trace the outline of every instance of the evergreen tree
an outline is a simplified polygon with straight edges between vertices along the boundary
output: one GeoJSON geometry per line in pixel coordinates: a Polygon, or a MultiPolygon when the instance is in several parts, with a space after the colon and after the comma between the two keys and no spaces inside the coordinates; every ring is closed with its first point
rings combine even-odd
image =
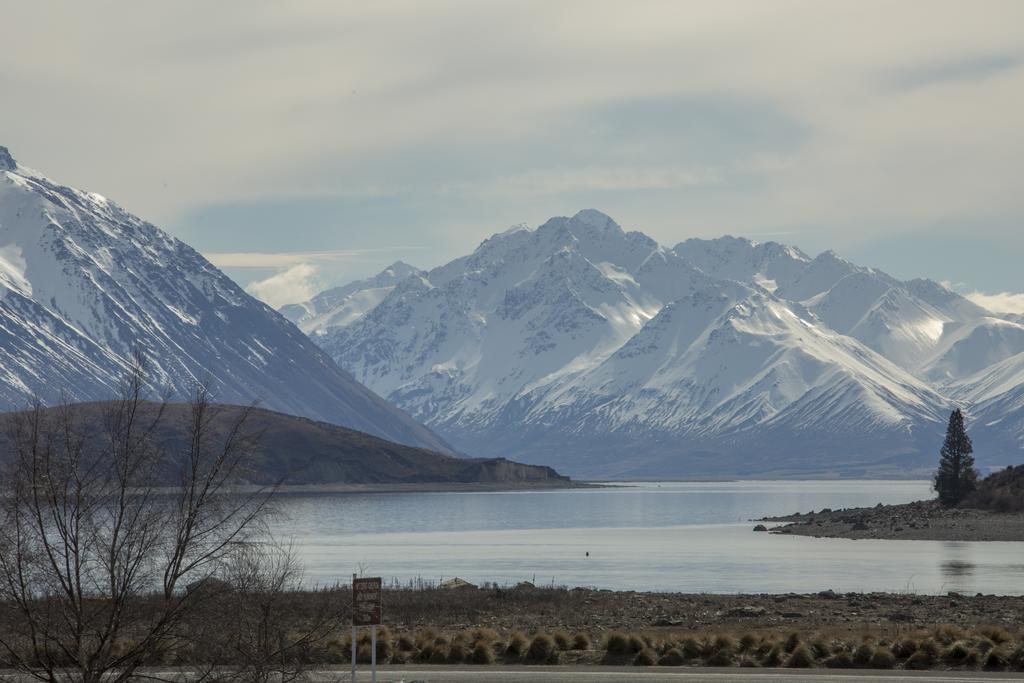
{"type": "Polygon", "coordinates": [[[941,450],[939,467],[934,476],[934,488],[938,494],[939,501],[946,506],[954,506],[974,490],[977,478],[977,472],[974,468],[973,445],[965,430],[963,413],[957,408],[951,414],[944,443],[941,450]]]}

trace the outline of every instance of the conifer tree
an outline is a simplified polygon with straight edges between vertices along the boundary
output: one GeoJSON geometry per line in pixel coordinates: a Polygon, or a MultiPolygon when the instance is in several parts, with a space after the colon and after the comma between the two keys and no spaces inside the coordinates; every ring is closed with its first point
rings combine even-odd
{"type": "Polygon", "coordinates": [[[954,506],[964,499],[975,487],[978,472],[974,469],[973,445],[965,429],[963,413],[957,408],[951,414],[944,443],[941,450],[939,467],[934,476],[934,488],[938,494],[939,501],[946,506],[954,506]]]}

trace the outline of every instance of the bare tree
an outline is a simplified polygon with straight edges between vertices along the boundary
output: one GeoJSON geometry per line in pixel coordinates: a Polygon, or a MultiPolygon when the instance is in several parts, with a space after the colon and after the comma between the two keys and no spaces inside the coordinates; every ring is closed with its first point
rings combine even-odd
{"type": "Polygon", "coordinates": [[[232,667],[204,670],[205,678],[223,681],[242,680],[255,683],[274,681],[286,682],[301,679],[309,667],[309,649],[334,634],[341,624],[342,611],[337,592],[320,594],[312,611],[296,617],[296,596],[301,584],[303,571],[291,546],[270,541],[265,543],[238,543],[225,561],[209,603],[196,630],[206,629],[209,633],[208,643],[214,643],[219,651],[219,661],[210,664],[228,662],[232,667]]]}
{"type": "Polygon", "coordinates": [[[242,492],[235,485],[245,475],[261,434],[250,425],[251,408],[224,418],[205,386],[197,386],[182,424],[170,425],[166,401],[147,402],[145,363],[137,357],[115,401],[99,404],[64,404],[48,410],[39,402],[7,419],[6,470],[0,484],[0,651],[17,669],[39,680],[119,681],[128,679],[142,664],[157,661],[180,643],[180,625],[202,598],[202,592],[184,590],[186,585],[200,585],[222,568],[235,548],[263,532],[261,521],[274,486],[242,492]],[[186,438],[169,447],[167,435],[175,426],[186,438]]]}

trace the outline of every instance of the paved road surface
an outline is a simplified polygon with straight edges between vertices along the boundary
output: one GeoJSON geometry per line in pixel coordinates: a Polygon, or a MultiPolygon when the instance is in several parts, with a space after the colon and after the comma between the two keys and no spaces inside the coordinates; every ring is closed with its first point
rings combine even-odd
{"type": "MultiPolygon", "coordinates": [[[[775,669],[698,669],[676,670],[606,667],[538,667],[484,667],[459,666],[418,668],[398,667],[381,667],[377,677],[378,683],[529,683],[613,683],[623,681],[636,681],[640,683],[785,683],[791,681],[811,683],[817,681],[832,683],[880,683],[912,681],[918,683],[975,683],[979,681],[1024,681],[1024,673],[875,671],[797,670],[775,669]]],[[[349,672],[332,671],[318,673],[313,680],[319,683],[345,683],[351,680],[349,672]]],[[[369,672],[360,670],[358,683],[370,682],[369,672]]]]}

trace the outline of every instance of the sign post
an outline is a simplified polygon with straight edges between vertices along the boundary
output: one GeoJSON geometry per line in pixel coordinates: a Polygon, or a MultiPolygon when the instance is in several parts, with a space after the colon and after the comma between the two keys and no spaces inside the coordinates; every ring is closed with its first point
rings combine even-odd
{"type": "Polygon", "coordinates": [[[357,636],[359,626],[371,626],[371,683],[376,683],[376,654],[377,626],[382,623],[382,581],[381,577],[365,578],[358,578],[353,573],[352,653],[352,683],[356,683],[357,636]]]}

